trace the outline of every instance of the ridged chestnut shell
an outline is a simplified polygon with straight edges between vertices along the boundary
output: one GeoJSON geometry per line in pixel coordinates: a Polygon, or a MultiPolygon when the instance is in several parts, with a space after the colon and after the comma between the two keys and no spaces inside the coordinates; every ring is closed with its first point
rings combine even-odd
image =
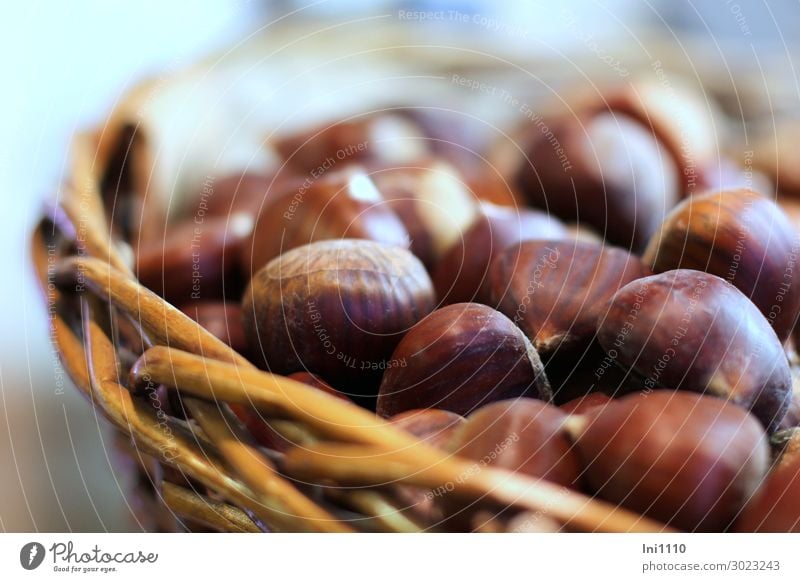
{"type": "Polygon", "coordinates": [[[357,392],[375,396],[380,375],[393,364],[389,360],[394,349],[404,334],[433,309],[435,302],[431,281],[420,261],[404,248],[369,241],[348,239],[313,243],[292,250],[273,260],[253,277],[243,302],[244,324],[251,350],[262,366],[274,372],[284,374],[306,371],[318,374],[346,393],[357,392]]]}

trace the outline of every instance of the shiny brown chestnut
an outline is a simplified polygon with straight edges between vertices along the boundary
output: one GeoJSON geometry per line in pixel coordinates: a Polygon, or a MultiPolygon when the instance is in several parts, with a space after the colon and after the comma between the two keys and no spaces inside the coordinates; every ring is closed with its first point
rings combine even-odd
{"type": "Polygon", "coordinates": [[[649,273],[640,260],[621,249],[570,240],[554,241],[529,240],[506,249],[497,256],[490,269],[490,283],[492,303],[522,329],[539,352],[545,354],[561,349],[584,348],[590,344],[595,334],[597,319],[606,312],[608,301],[620,287],[649,273]]]}
{"type": "Polygon", "coordinates": [[[600,392],[593,392],[571,400],[559,406],[559,409],[566,414],[582,414],[591,410],[605,406],[614,401],[612,397],[600,392]]]}
{"type": "Polygon", "coordinates": [[[566,423],[584,467],[584,475],[589,485],[600,497],[686,531],[722,531],[727,528],[760,484],[769,467],[769,447],[765,433],[757,420],[740,408],[722,400],[685,392],[656,390],[650,393],[630,395],[580,416],[572,416],[566,423]]]}
{"type": "Polygon", "coordinates": [[[446,304],[472,301],[491,305],[491,296],[488,273],[492,260],[506,248],[523,240],[532,239],[554,240],[569,237],[568,231],[559,220],[542,212],[530,209],[515,209],[482,202],[480,206],[480,213],[438,262],[431,276],[441,302],[446,304]]]}
{"type": "Polygon", "coordinates": [[[346,239],[312,243],[289,251],[271,261],[252,278],[243,301],[244,325],[249,345],[259,364],[276,373],[306,371],[321,375],[339,390],[375,397],[382,370],[392,366],[391,354],[405,332],[431,311],[435,304],[432,283],[421,262],[406,249],[371,241],[346,239]]]}
{"type": "Polygon", "coordinates": [[[377,189],[369,176],[357,167],[349,167],[310,181],[295,181],[261,211],[255,224],[249,241],[242,245],[241,263],[248,278],[271,260],[282,253],[302,245],[317,241],[343,238],[372,240],[399,246],[409,246],[408,232],[377,189]]]}
{"type": "Polygon", "coordinates": [[[439,158],[430,158],[410,163],[377,169],[370,174],[378,189],[405,226],[411,239],[411,250],[429,268],[436,264],[449,247],[455,243],[478,215],[479,208],[477,199],[462,175],[455,167],[439,158]]]}
{"type": "Polygon", "coordinates": [[[681,269],[639,279],[620,289],[611,300],[607,313],[599,322],[598,341],[616,364],[640,376],[645,389],[660,388],[701,392],[729,400],[750,411],[771,431],[779,425],[787,411],[792,383],[787,357],[772,327],[751,301],[737,289],[719,277],[699,271],[681,269]]]}
{"type": "Polygon", "coordinates": [[[142,284],[174,304],[220,298],[225,296],[238,298],[242,287],[237,275],[239,268],[239,255],[252,231],[253,221],[247,214],[235,214],[228,217],[200,217],[182,222],[170,227],[163,237],[143,241],[135,249],[135,273],[142,284]]]}
{"type": "Polygon", "coordinates": [[[680,268],[701,270],[723,278],[735,286],[754,302],[772,325],[781,341],[788,338],[800,310],[800,282],[796,281],[795,264],[800,245],[800,237],[787,217],[775,203],[754,191],[744,189],[709,193],[685,200],[672,211],[647,246],[643,259],[656,273],[680,268]]]}
{"type": "Polygon", "coordinates": [[[467,421],[456,429],[449,449],[454,453],[475,461],[482,466],[490,466],[545,479],[557,484],[573,487],[579,483],[581,468],[568,434],[563,428],[567,415],[556,407],[535,399],[520,398],[491,403],[468,416],[467,421]]]}
{"type": "Polygon", "coordinates": [[[612,244],[637,252],[641,251],[679,197],[678,173],[673,161],[653,134],[637,121],[624,115],[602,112],[589,115],[540,120],[543,125],[532,127],[525,147],[526,155],[520,162],[514,181],[531,204],[566,221],[586,222],[612,244]]]}
{"type": "Polygon", "coordinates": [[[435,311],[416,324],[402,339],[392,354],[391,365],[384,373],[378,397],[377,413],[383,416],[391,416],[407,410],[422,408],[438,408],[464,415],[490,402],[528,394],[546,399],[550,397],[550,390],[538,354],[518,327],[504,315],[486,306],[473,303],[451,305],[435,311]]]}

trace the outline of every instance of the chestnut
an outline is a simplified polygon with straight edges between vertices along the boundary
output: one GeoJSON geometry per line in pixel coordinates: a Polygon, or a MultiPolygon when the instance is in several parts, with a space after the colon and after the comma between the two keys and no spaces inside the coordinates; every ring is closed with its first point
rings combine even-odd
{"type": "Polygon", "coordinates": [[[463,235],[451,246],[438,263],[431,276],[439,298],[444,304],[472,301],[491,304],[488,271],[492,260],[505,248],[526,239],[556,239],[568,237],[567,230],[559,220],[539,211],[528,209],[517,210],[488,203],[481,203],[480,213],[463,235]]]}
{"type": "Polygon", "coordinates": [[[537,120],[523,146],[527,155],[520,161],[514,181],[531,204],[565,220],[589,224],[611,243],[636,252],[641,251],[666,214],[679,199],[680,188],[677,182],[678,173],[673,161],[653,134],[637,121],[624,115],[601,112],[588,115],[537,120]]]}
{"type": "Polygon", "coordinates": [[[431,147],[425,130],[419,122],[405,114],[404,110],[396,111],[388,110],[349,118],[322,125],[284,137],[276,142],[276,147],[280,155],[293,170],[300,174],[314,174],[326,171],[330,166],[343,163],[366,163],[399,164],[418,159],[432,152],[431,147]]]}
{"type": "Polygon", "coordinates": [[[800,427],[794,427],[774,433],[770,440],[773,452],[773,462],[770,473],[771,476],[776,472],[785,470],[789,470],[800,463],[800,427]]]}
{"type": "Polygon", "coordinates": [[[445,449],[449,444],[456,429],[465,422],[464,417],[449,411],[437,409],[412,409],[393,416],[388,420],[394,425],[438,448],[445,449]]]}
{"type": "Polygon", "coordinates": [[[649,273],[636,257],[621,249],[570,240],[554,241],[529,240],[503,250],[495,259],[490,269],[490,286],[493,305],[519,325],[540,353],[552,353],[559,349],[584,348],[590,344],[595,334],[597,318],[605,313],[608,301],[620,287],[649,273]]]}
{"type": "Polygon", "coordinates": [[[280,254],[296,247],[316,241],[345,238],[373,240],[399,246],[409,246],[408,233],[400,220],[390,208],[368,175],[359,167],[350,167],[324,175],[316,180],[296,181],[261,210],[249,241],[242,245],[241,263],[248,277],[280,254]]]}
{"type": "Polygon", "coordinates": [[[702,392],[729,400],[750,411],[771,431],[779,425],[787,411],[792,384],[789,366],[783,347],[768,322],[751,301],[737,289],[719,277],[699,271],[680,269],[636,280],[623,287],[613,296],[606,314],[599,322],[598,341],[616,364],[641,376],[644,389],[661,388],[702,392]]]}
{"type": "Polygon", "coordinates": [[[248,347],[242,322],[241,304],[228,301],[200,301],[186,304],[179,307],[183,312],[216,337],[224,342],[240,354],[246,354],[248,347]]]}
{"type": "Polygon", "coordinates": [[[135,273],[142,284],[172,303],[179,304],[192,301],[215,299],[227,296],[240,296],[241,284],[237,278],[240,251],[252,232],[253,224],[252,218],[245,214],[236,214],[223,217],[198,217],[170,226],[163,237],[140,241],[139,246],[135,248],[135,273]]]}
{"type": "Polygon", "coordinates": [[[571,400],[559,406],[559,409],[566,414],[582,414],[591,410],[609,405],[608,404],[614,400],[609,396],[600,392],[593,392],[571,400]]]}
{"type": "Polygon", "coordinates": [[[800,430],[795,429],[787,432],[786,438],[788,442],[784,443],[784,449],[779,459],[765,479],[759,490],[750,500],[736,523],[736,532],[754,532],[795,533],[800,532],[800,430]]]}
{"type": "Polygon", "coordinates": [[[244,325],[249,345],[259,364],[273,372],[281,374],[305,371],[320,375],[341,391],[354,391],[362,395],[375,397],[380,377],[384,369],[392,367],[391,354],[406,331],[434,309],[435,302],[432,284],[423,264],[406,249],[372,241],[345,239],[311,243],[286,252],[271,261],[252,278],[243,301],[244,325]]]}
{"type": "Polygon", "coordinates": [[[780,119],[775,125],[756,138],[754,146],[748,153],[752,156],[751,162],[754,169],[763,173],[774,183],[778,192],[790,198],[800,198],[800,154],[796,146],[796,136],[800,128],[800,122],[796,119],[780,119]]]}
{"type": "Polygon", "coordinates": [[[495,168],[490,165],[485,167],[486,161],[482,160],[484,165],[458,166],[461,172],[468,189],[478,201],[519,210],[523,205],[524,201],[514,184],[501,176],[495,168]]]}
{"type": "Polygon", "coordinates": [[[222,217],[242,213],[254,218],[258,215],[260,210],[270,202],[290,183],[295,179],[288,172],[274,173],[243,172],[223,176],[204,185],[195,196],[195,204],[187,216],[196,217],[222,217]]]}
{"type": "Polygon", "coordinates": [[[567,416],[556,407],[536,399],[520,398],[492,403],[481,408],[467,417],[467,421],[456,429],[450,447],[455,454],[471,459],[483,466],[490,466],[546,479],[554,483],[569,487],[576,486],[580,480],[581,467],[564,426],[567,416]]]}
{"type": "Polygon", "coordinates": [[[377,413],[383,416],[391,416],[407,410],[422,408],[438,408],[464,415],[487,403],[529,393],[545,399],[550,397],[550,392],[540,359],[534,348],[518,327],[504,315],[487,306],[473,303],[451,305],[435,311],[416,324],[397,345],[381,381],[377,404],[377,413]]]}
{"type": "Polygon", "coordinates": [[[389,206],[403,222],[411,238],[411,250],[429,268],[436,264],[449,247],[455,243],[478,215],[478,204],[475,196],[456,168],[440,159],[433,158],[376,170],[370,174],[378,189],[387,201],[389,206]]]}
{"type": "Polygon", "coordinates": [[[703,191],[713,185],[715,170],[721,166],[719,134],[725,135],[724,118],[708,95],[697,90],[684,81],[672,77],[667,88],[660,82],[650,82],[641,80],[605,90],[601,99],[595,100],[594,109],[598,111],[609,111],[619,116],[624,115],[634,119],[655,136],[663,149],[663,154],[673,161],[679,177],[682,195],[689,196],[703,191]]]}
{"type": "Polygon", "coordinates": [[[740,408],[722,400],[692,393],[657,390],[650,393],[630,395],[579,416],[570,417],[566,424],[584,468],[584,476],[590,486],[600,497],[686,531],[723,531],[728,527],[761,482],[769,466],[769,447],[765,433],[757,420],[740,408]]]}
{"type": "Polygon", "coordinates": [[[735,286],[754,302],[771,323],[782,343],[788,338],[800,310],[800,284],[795,279],[795,265],[800,247],[800,238],[788,218],[775,203],[751,190],[742,189],[709,193],[686,199],[669,214],[660,229],[647,246],[643,259],[657,273],[680,268],[701,270],[723,278],[735,286]]]}

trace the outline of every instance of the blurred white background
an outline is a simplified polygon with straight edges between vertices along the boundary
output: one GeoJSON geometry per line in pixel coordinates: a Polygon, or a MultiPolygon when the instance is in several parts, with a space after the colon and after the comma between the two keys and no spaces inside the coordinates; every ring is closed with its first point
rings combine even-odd
{"type": "Polygon", "coordinates": [[[2,278],[0,282],[0,519],[0,531],[78,531],[129,530],[132,526],[124,497],[113,476],[106,453],[110,430],[95,418],[91,408],[69,385],[62,395],[55,393],[55,359],[49,344],[47,318],[28,263],[27,240],[44,198],[53,195],[67,162],[67,146],[75,130],[100,121],[120,95],[145,75],[178,67],[228,44],[264,21],[263,9],[258,3],[211,0],[200,2],[131,2],[85,0],[74,2],[29,2],[3,3],[0,40],[3,86],[0,92],[0,174],[2,278]]]}
{"type": "MultiPolygon", "coordinates": [[[[545,46],[554,51],[592,48],[586,40],[577,38],[574,29],[590,31],[592,40],[627,38],[633,44],[637,38],[629,31],[644,22],[668,31],[667,37],[684,28],[711,41],[732,39],[731,47],[742,47],[742,13],[749,32],[745,45],[761,37],[773,44],[797,37],[792,30],[800,26],[795,4],[783,0],[756,7],[743,1],[734,13],[730,2],[639,2],[628,0],[554,2],[482,2],[477,0],[367,3],[358,1],[278,2],[207,0],[200,2],[125,2],[118,0],[81,0],[73,2],[7,2],[2,9],[0,41],[3,87],[0,96],[0,249],[2,260],[0,287],[0,506],[0,531],[77,531],[128,530],[133,528],[123,489],[112,474],[107,455],[108,429],[70,386],[61,395],[54,390],[58,372],[48,338],[45,311],[28,265],[27,240],[44,198],[52,195],[66,167],[68,142],[75,131],[103,119],[117,99],[145,75],[173,71],[244,36],[289,11],[313,4],[305,13],[324,18],[357,17],[364,12],[397,14],[398,7],[429,10],[454,8],[466,13],[481,13],[521,27],[527,34],[501,36],[502,43],[518,43],[523,51],[545,46]],[[575,18],[571,33],[565,33],[566,19],[554,17],[566,7],[575,18]],[[775,34],[777,22],[786,23],[782,36],[775,34]]],[[[485,27],[473,26],[462,32],[476,37],[494,34],[485,27]]],[[[780,53],[790,54],[784,44],[780,53]]]]}

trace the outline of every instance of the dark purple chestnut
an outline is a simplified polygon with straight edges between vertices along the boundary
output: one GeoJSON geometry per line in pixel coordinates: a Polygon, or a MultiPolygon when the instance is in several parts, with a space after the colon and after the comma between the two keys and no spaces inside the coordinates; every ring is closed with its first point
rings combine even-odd
{"type": "Polygon", "coordinates": [[[616,364],[641,376],[644,389],[661,388],[705,393],[729,400],[750,411],[772,432],[779,424],[786,413],[791,393],[792,381],[787,357],[772,327],[751,301],[737,289],[719,277],[698,271],[681,269],[639,279],[625,286],[615,294],[605,315],[599,322],[598,341],[616,364]]]}
{"type": "Polygon", "coordinates": [[[209,180],[195,196],[195,204],[189,213],[190,217],[205,216],[224,217],[239,213],[247,214],[255,219],[260,209],[273,199],[284,184],[291,179],[284,173],[283,175],[264,173],[244,172],[224,176],[216,180],[209,180]]]}
{"type": "Polygon", "coordinates": [[[432,283],[421,262],[406,249],[371,241],[346,239],[317,242],[293,249],[272,260],[252,278],[243,301],[244,325],[251,351],[260,365],[276,373],[285,374],[302,371],[318,374],[344,393],[360,392],[365,396],[375,396],[382,371],[391,365],[392,352],[404,334],[435,307],[432,283]]]}
{"type": "Polygon", "coordinates": [[[423,408],[438,408],[464,415],[493,401],[529,394],[546,399],[550,397],[549,387],[538,354],[521,330],[502,314],[486,306],[473,303],[451,305],[435,311],[423,319],[408,332],[394,351],[381,383],[378,399],[377,413],[383,416],[391,416],[407,410],[423,408]]]}
{"type": "Polygon", "coordinates": [[[742,189],[709,193],[686,199],[671,212],[647,246],[643,260],[657,273],[679,268],[701,270],[723,278],[735,286],[754,302],[772,325],[781,341],[788,338],[800,311],[800,283],[796,282],[797,259],[800,248],[800,236],[787,217],[775,203],[754,191],[742,189]]]}
{"type": "Polygon", "coordinates": [[[635,120],[658,140],[663,156],[669,157],[673,161],[682,196],[689,196],[702,192],[712,186],[723,162],[720,158],[720,134],[725,135],[724,118],[719,114],[717,106],[708,96],[678,79],[672,78],[668,91],[660,81],[638,81],[621,85],[604,92],[601,99],[595,100],[594,109],[598,111],[611,112],[619,116],[627,116],[635,120]]]}
{"type": "Polygon", "coordinates": [[[769,446],[764,430],[756,419],[740,408],[721,400],[691,393],[658,390],[630,395],[588,412],[582,416],[573,416],[566,422],[584,469],[584,477],[592,489],[602,498],[686,531],[725,531],[762,481],[769,465],[769,446]]]}

